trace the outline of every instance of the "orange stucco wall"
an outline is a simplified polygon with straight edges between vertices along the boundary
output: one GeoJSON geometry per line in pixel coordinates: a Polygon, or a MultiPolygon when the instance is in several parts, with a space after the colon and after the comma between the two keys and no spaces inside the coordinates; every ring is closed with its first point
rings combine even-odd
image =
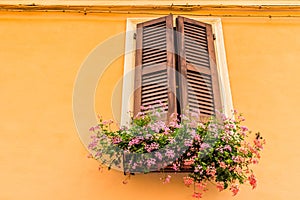
{"type": "MultiPolygon", "coordinates": [[[[121,172],[113,171],[101,173],[97,170],[98,165],[96,161],[86,158],[87,151],[81,142],[75,128],[72,111],[72,93],[77,74],[83,61],[95,47],[109,38],[125,31],[127,15],[98,14],[90,15],[59,13],[32,13],[2,12],[0,16],[0,59],[1,63],[0,72],[0,150],[0,200],[34,199],[83,200],[107,200],[168,199],[176,200],[191,199],[192,190],[185,187],[182,183],[182,175],[174,175],[170,185],[162,185],[158,174],[140,175],[134,176],[126,186],[122,184],[123,177],[121,172]]],[[[254,168],[258,178],[258,188],[252,191],[249,187],[242,187],[241,192],[233,199],[270,199],[274,200],[287,199],[299,199],[300,195],[297,191],[300,174],[299,163],[300,152],[297,147],[300,139],[298,116],[300,112],[299,102],[300,94],[299,86],[300,62],[300,18],[247,18],[230,17],[222,19],[226,52],[234,106],[245,114],[249,126],[255,131],[261,131],[268,141],[260,165],[254,168]]],[[[123,56],[111,62],[106,75],[100,80],[96,93],[96,111],[107,117],[111,116],[111,99],[112,87],[123,75],[123,56]]],[[[230,192],[220,193],[210,186],[210,191],[206,193],[204,199],[224,200],[233,198],[230,192]]],[[[119,88],[114,101],[121,103],[121,91],[119,88]]],[[[120,116],[120,105],[116,104],[116,117],[120,116]]],[[[111,46],[111,48],[124,48],[125,39],[119,46],[111,46]]]]}

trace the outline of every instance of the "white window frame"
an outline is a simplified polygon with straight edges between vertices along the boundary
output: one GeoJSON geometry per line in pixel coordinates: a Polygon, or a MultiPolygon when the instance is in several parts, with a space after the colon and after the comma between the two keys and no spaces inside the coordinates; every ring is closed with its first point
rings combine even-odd
{"type": "MultiPolygon", "coordinates": [[[[143,22],[148,21],[156,18],[128,18],[126,28],[126,40],[125,44],[124,67],[123,80],[122,101],[121,120],[120,124],[125,125],[129,123],[131,119],[128,113],[129,111],[133,111],[133,104],[134,82],[135,55],[135,48],[136,42],[134,38],[134,34],[136,30],[136,25],[143,22]]],[[[233,106],[230,84],[227,65],[225,49],[224,42],[221,19],[219,18],[210,18],[188,17],[195,20],[204,22],[212,25],[213,33],[215,34],[216,40],[214,41],[216,58],[220,89],[221,97],[221,101],[224,113],[228,116],[232,116],[233,106]]],[[[174,19],[177,17],[175,15],[174,19]]]]}

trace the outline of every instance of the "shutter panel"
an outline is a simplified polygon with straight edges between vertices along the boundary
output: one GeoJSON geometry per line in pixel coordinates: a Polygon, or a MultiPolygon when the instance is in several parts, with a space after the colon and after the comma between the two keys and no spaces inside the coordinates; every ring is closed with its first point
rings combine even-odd
{"type": "Polygon", "coordinates": [[[216,63],[212,29],[211,25],[200,22],[179,16],[176,21],[177,27],[178,63],[178,70],[181,75],[180,82],[181,103],[180,103],[182,114],[187,110],[191,113],[200,111],[200,117],[204,119],[208,117],[216,114],[215,110],[222,111],[218,78],[216,63]]]}
{"type": "Polygon", "coordinates": [[[173,19],[172,14],[168,16],[145,22],[137,25],[136,50],[135,77],[134,108],[134,115],[138,114],[141,106],[148,106],[150,105],[157,109],[160,108],[162,111],[162,120],[167,122],[170,115],[177,111],[176,100],[175,56],[174,55],[174,44],[173,19]],[[158,101],[165,103],[167,103],[167,107],[163,109],[159,104],[158,101]]]}

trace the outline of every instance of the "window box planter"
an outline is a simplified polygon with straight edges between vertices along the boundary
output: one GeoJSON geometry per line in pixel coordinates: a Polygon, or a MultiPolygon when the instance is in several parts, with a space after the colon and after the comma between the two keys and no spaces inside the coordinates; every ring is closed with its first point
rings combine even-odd
{"type": "MultiPolygon", "coordinates": [[[[250,167],[253,164],[257,164],[261,157],[260,153],[266,141],[257,133],[251,139],[251,133],[246,126],[242,125],[244,119],[242,115],[235,114],[235,119],[228,118],[222,114],[219,119],[212,117],[204,123],[199,122],[199,116],[194,114],[188,117],[182,115],[180,123],[176,116],[167,124],[159,120],[160,113],[155,110],[148,112],[143,112],[136,116],[129,127],[123,127],[115,131],[110,128],[112,121],[103,121],[101,118],[98,125],[90,129],[93,133],[91,142],[89,146],[92,156],[102,164],[107,165],[109,169],[114,168],[118,168],[127,174],[157,172],[169,173],[176,172],[187,172],[188,174],[184,179],[185,186],[195,185],[194,197],[200,198],[206,190],[207,182],[214,182],[219,190],[230,189],[235,196],[239,190],[239,185],[247,182],[251,184],[252,188],[256,187],[256,179],[250,167]]],[[[171,177],[169,174],[163,177],[164,182],[169,182],[171,177]]]]}

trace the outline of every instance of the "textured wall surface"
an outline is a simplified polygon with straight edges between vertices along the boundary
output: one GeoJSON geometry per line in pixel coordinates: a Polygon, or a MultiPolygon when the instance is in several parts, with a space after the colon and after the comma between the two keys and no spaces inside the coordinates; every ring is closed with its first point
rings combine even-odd
{"type": "Polygon", "coordinates": [[[144,4],[151,5],[159,5],[157,4],[165,5],[169,5],[173,4],[182,5],[190,4],[197,5],[218,5],[216,4],[223,5],[234,5],[238,4],[251,5],[294,5],[300,3],[296,0],[203,0],[200,2],[197,0],[160,0],[156,1],[146,0],[141,1],[137,0],[116,0],[118,1],[112,0],[0,0],[0,4],[26,4],[49,5],[130,5],[128,4],[135,5],[146,5],[144,4]]]}
{"type": "MultiPolygon", "coordinates": [[[[176,200],[191,199],[192,190],[182,184],[182,175],[174,175],[170,184],[166,185],[161,184],[158,174],[134,176],[126,186],[122,184],[123,177],[121,172],[114,171],[99,173],[97,162],[86,158],[87,152],[80,140],[73,120],[72,107],[72,93],[77,74],[83,61],[95,47],[115,35],[125,31],[127,15],[88,15],[60,13],[31,13],[1,12],[0,17],[0,62],[0,89],[1,93],[0,104],[0,181],[0,199],[7,200],[27,199],[64,200],[101,199],[106,200],[169,199],[176,200]]],[[[255,131],[261,131],[268,141],[261,162],[255,169],[258,179],[258,188],[252,191],[250,187],[243,187],[235,199],[249,200],[254,199],[262,200],[299,199],[298,186],[300,153],[298,149],[300,124],[298,120],[300,111],[299,103],[300,93],[299,87],[300,61],[300,18],[252,18],[224,17],[222,20],[228,66],[234,106],[246,116],[249,127],[255,131]]],[[[122,76],[124,60],[122,56],[112,62],[99,82],[96,94],[96,112],[111,118],[111,96],[113,87],[122,76]]],[[[210,185],[210,190],[205,195],[204,199],[223,200],[233,198],[230,192],[219,193],[210,185]]],[[[121,103],[121,91],[117,90],[115,98],[117,114],[121,103]]],[[[110,50],[124,47],[125,39],[118,45],[112,45],[110,50]]]]}

